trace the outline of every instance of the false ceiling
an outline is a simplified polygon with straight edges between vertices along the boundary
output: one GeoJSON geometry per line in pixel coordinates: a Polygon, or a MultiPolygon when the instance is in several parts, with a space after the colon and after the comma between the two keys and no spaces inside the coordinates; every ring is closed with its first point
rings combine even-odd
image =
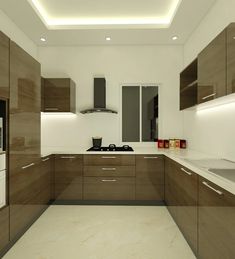
{"type": "Polygon", "coordinates": [[[213,5],[216,0],[150,0],[146,1],[142,0],[0,0],[0,8],[22,31],[38,45],[84,45],[115,44],[119,45],[126,44],[183,44],[188,38],[213,5]],[[172,37],[178,35],[178,40],[172,41],[172,37]],[[46,39],[46,42],[39,41],[42,37],[46,39]],[[105,40],[108,36],[112,39],[108,42],[105,40]]]}

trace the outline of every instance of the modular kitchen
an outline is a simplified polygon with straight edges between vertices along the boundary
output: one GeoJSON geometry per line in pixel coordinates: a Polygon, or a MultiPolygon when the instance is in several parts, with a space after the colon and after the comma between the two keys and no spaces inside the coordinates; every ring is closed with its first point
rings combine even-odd
{"type": "Polygon", "coordinates": [[[112,0],[83,1],[79,0],[0,0],[0,259],[151,259],[235,259],[235,6],[235,0],[152,0],[148,1],[112,0]]]}

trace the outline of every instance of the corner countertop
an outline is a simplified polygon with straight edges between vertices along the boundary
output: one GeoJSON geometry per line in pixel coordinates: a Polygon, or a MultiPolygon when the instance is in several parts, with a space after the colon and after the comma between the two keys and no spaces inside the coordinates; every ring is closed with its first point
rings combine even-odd
{"type": "Polygon", "coordinates": [[[219,186],[229,192],[235,195],[235,182],[229,180],[223,177],[215,175],[215,174],[204,169],[198,167],[185,160],[186,159],[196,160],[197,159],[221,159],[221,158],[213,156],[203,153],[188,149],[184,150],[180,149],[159,149],[155,147],[134,147],[134,152],[112,152],[114,151],[106,152],[86,152],[87,148],[79,148],[75,147],[71,148],[64,148],[53,150],[53,148],[47,148],[43,149],[42,158],[52,154],[107,154],[114,154],[118,155],[120,154],[145,155],[149,155],[153,154],[158,155],[164,155],[169,158],[175,161],[191,170],[201,176],[219,186]]]}

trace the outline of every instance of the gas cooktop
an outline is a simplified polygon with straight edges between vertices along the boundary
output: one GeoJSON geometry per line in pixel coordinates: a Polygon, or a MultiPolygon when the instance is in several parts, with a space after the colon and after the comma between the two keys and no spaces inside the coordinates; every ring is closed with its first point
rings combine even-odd
{"type": "Polygon", "coordinates": [[[127,145],[125,145],[121,147],[116,147],[116,146],[112,144],[107,147],[92,147],[87,150],[87,151],[100,152],[98,151],[103,152],[109,151],[112,152],[120,152],[124,151],[122,152],[128,151],[126,152],[134,151],[133,148],[127,145]]]}

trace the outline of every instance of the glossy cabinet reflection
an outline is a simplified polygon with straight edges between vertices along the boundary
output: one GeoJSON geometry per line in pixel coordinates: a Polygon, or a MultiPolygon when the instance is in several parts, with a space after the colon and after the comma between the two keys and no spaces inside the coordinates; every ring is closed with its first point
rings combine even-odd
{"type": "Polygon", "coordinates": [[[74,200],[82,200],[83,182],[83,162],[82,155],[55,155],[55,200],[57,201],[74,200]]]}
{"type": "Polygon", "coordinates": [[[197,254],[197,233],[198,221],[197,217],[198,209],[197,205],[198,199],[197,192],[198,194],[198,177],[195,173],[175,162],[168,159],[166,159],[165,192],[165,200],[169,210],[172,216],[183,234],[191,247],[195,254],[197,254]]]}
{"type": "Polygon", "coordinates": [[[10,237],[12,241],[29,225],[38,214],[43,207],[42,205],[43,201],[40,195],[41,190],[40,179],[41,178],[40,171],[40,109],[41,102],[40,93],[40,64],[22,49],[15,42],[10,42],[10,105],[9,142],[10,146],[9,157],[9,171],[10,175],[9,180],[10,221],[10,237]]]}
{"type": "Polygon", "coordinates": [[[0,212],[0,230],[1,228],[0,235],[0,253],[2,249],[4,249],[9,242],[9,206],[6,207],[1,209],[0,212]]]}
{"type": "Polygon", "coordinates": [[[227,29],[227,94],[235,93],[235,37],[235,23],[233,23],[229,25],[227,29]]]}
{"type": "Polygon", "coordinates": [[[231,259],[235,258],[235,248],[234,244],[235,240],[235,196],[212,183],[205,179],[200,176],[199,183],[199,227],[198,231],[199,237],[199,258],[204,259],[212,258],[215,259],[219,259],[224,258],[231,259]]]}
{"type": "Polygon", "coordinates": [[[136,200],[148,200],[163,201],[164,199],[164,157],[160,155],[140,155],[136,156],[136,200]]]}
{"type": "Polygon", "coordinates": [[[74,82],[69,78],[43,78],[42,81],[42,102],[43,106],[42,107],[42,111],[47,112],[70,112],[75,113],[76,111],[76,86],[74,82]]]}
{"type": "Polygon", "coordinates": [[[1,31],[0,34],[0,97],[7,98],[9,98],[9,51],[10,41],[8,37],[4,34],[1,31]]]}
{"type": "Polygon", "coordinates": [[[226,85],[226,30],[225,30],[219,34],[198,56],[198,104],[221,97],[227,94],[226,85]]]}

